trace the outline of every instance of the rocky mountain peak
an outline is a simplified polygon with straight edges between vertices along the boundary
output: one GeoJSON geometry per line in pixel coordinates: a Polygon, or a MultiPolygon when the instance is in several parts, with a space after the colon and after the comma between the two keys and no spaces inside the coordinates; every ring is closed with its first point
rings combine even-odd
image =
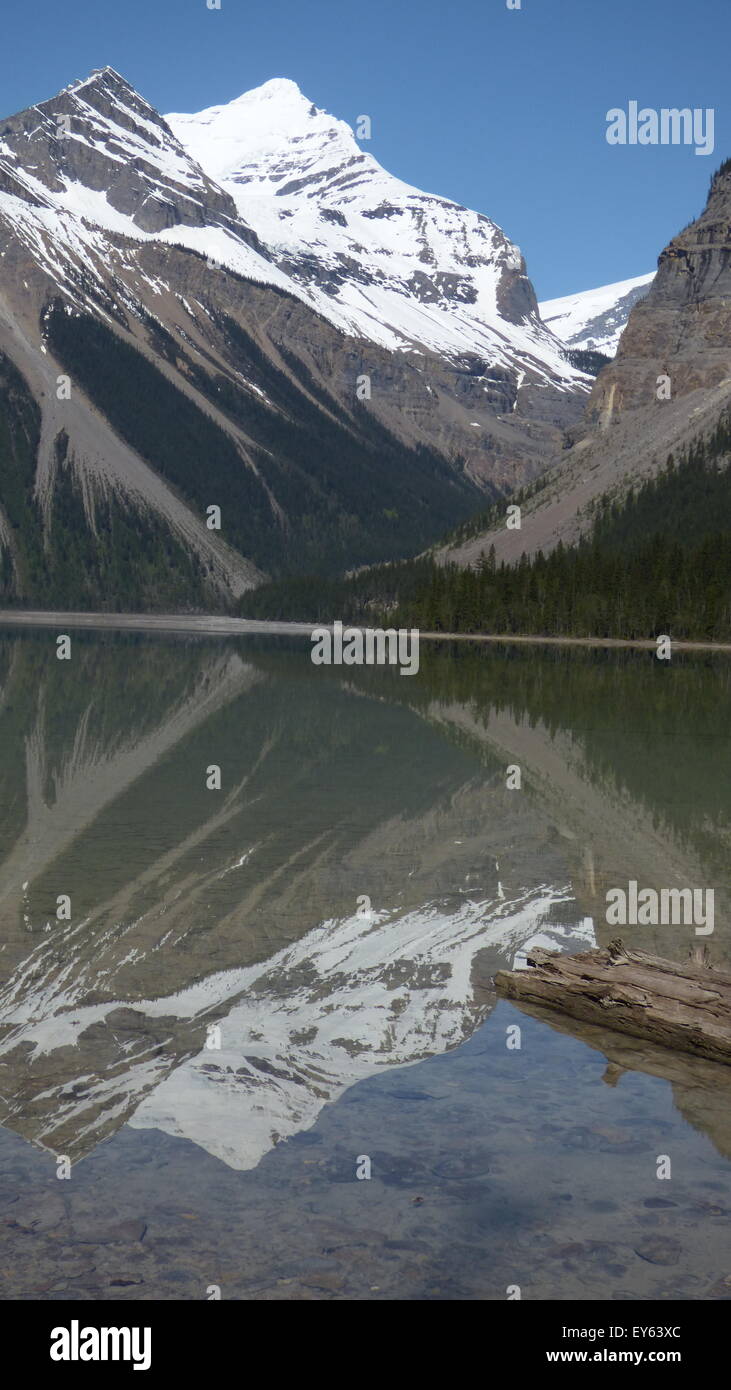
{"type": "Polygon", "coordinates": [[[240,222],[233,200],[198,167],[179,143],[162,117],[119,73],[108,67],[94,71],[88,78],[73,83],[54,97],[0,123],[0,171],[14,170],[16,193],[22,189],[42,198],[44,190],[56,196],[67,211],[80,211],[90,221],[110,226],[109,209],[129,219],[131,227],[151,234],[176,225],[199,226],[221,221],[231,226],[240,222]]]}
{"type": "Polygon", "coordinates": [[[161,118],[155,110],[120,73],[109,65],[92,71],[87,77],[76,80],[63,89],[61,95],[67,94],[99,109],[117,103],[122,109],[135,110],[144,113],[156,124],[163,125],[161,118]]]}

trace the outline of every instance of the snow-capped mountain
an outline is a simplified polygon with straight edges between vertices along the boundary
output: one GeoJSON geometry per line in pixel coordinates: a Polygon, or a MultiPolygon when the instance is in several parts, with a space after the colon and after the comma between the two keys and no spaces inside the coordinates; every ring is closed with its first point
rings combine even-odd
{"type": "Polygon", "coordinates": [[[112,68],[102,68],[43,103],[0,122],[0,403],[10,434],[0,437],[0,602],[37,601],[61,607],[211,607],[230,604],[269,573],[348,568],[419,551],[498,492],[532,480],[561,449],[564,429],[579,416],[590,382],[568,365],[558,341],[542,323],[520,253],[488,218],[394,180],[360,149],[348,126],[313,107],[291,82],[277,81],[197,117],[163,117],[112,68]],[[30,488],[4,487],[19,450],[30,488]],[[71,547],[79,557],[72,595],[63,556],[71,547]],[[220,532],[206,525],[210,504],[220,508],[220,532]],[[144,564],[122,564],[129,543],[144,564]]]}
{"type": "Polygon", "coordinates": [[[540,303],[539,309],[542,320],[566,346],[575,349],[598,351],[610,357],[616,354],[619,341],[632,309],[648,292],[656,272],[540,303]]]}
{"type": "Polygon", "coordinates": [[[472,352],[488,357],[491,366],[536,371],[544,381],[576,381],[552,334],[543,327],[521,252],[489,218],[448,200],[420,191],[389,174],[358,142],[349,125],[313,105],[292,80],[274,79],[227,104],[192,114],[170,114],[165,118],[180,142],[205,172],[232,196],[242,219],[254,229],[274,261],[299,287],[316,289],[327,298],[317,306],[345,331],[392,349],[424,348],[459,359],[472,352]]]}

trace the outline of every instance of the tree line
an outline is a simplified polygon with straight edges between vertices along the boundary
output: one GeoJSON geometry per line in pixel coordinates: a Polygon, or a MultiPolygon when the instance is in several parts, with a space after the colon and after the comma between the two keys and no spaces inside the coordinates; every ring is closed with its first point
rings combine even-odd
{"type": "Polygon", "coordinates": [[[337,580],[312,576],[265,586],[243,597],[239,610],[249,616],[326,621],[335,617],[377,625],[416,626],[426,631],[647,638],[663,633],[686,639],[731,641],[731,422],[725,414],[712,434],[692,446],[677,459],[670,455],[661,474],[636,486],[623,501],[600,500],[589,533],[574,546],[558,545],[553,551],[515,564],[496,563],[493,546],[472,569],[438,563],[430,556],[374,568],[337,580]]]}

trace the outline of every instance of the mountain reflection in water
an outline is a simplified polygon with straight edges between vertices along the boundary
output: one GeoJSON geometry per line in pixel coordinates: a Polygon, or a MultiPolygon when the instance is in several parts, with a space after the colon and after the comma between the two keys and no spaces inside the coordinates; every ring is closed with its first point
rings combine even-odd
{"type": "MultiPolygon", "coordinates": [[[[0,745],[4,772],[0,794],[0,1117],[6,1128],[52,1153],[82,1159],[126,1125],[191,1141],[232,1170],[252,1170],[282,1141],[312,1129],[324,1108],[364,1079],[459,1049],[496,1007],[491,977],[538,942],[573,951],[612,938],[603,918],[606,888],[634,877],[658,886],[706,885],[716,889],[717,927],[708,947],[713,961],[728,963],[728,667],[720,662],[675,662],[669,672],[642,655],[428,648],[418,677],[406,681],[393,671],[313,668],[303,642],[266,639],[229,641],[78,634],[70,662],[57,662],[51,634],[7,635],[0,644],[0,745]],[[221,766],[221,791],[207,790],[207,768],[221,766]],[[508,790],[506,769],[520,766],[522,789],[508,790]],[[70,898],[70,921],[56,916],[61,895],[70,898]]],[[[672,1083],[680,1110],[728,1155],[707,1080],[687,1084],[661,1061],[652,1073],[672,1083]]],[[[632,945],[681,959],[692,944],[689,928],[636,928],[632,945]]],[[[627,1043],[612,1065],[644,1070],[627,1043]]],[[[610,1054],[612,1040],[585,1040],[610,1054]]]]}

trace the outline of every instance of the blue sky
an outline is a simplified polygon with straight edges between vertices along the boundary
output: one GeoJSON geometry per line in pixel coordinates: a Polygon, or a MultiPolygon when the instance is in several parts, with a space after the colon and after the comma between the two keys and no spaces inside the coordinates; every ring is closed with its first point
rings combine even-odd
{"type": "Polygon", "coordinates": [[[521,248],[540,298],[551,297],[651,271],[664,244],[702,209],[711,173],[731,152],[727,90],[731,3],[720,0],[521,0],[520,10],[508,10],[506,0],[221,0],[221,11],[207,9],[206,0],[63,0],[28,0],[4,7],[0,70],[0,115],[16,112],[106,63],[117,68],[160,110],[188,111],[223,102],[275,76],[293,78],[312,101],[352,123],[361,113],[372,116],[373,138],[366,147],[392,172],[416,185],[452,198],[492,217],[521,248]],[[636,99],[642,107],[712,107],[715,111],[715,152],[697,156],[692,146],[610,147],[605,140],[606,112],[636,99]]]}

